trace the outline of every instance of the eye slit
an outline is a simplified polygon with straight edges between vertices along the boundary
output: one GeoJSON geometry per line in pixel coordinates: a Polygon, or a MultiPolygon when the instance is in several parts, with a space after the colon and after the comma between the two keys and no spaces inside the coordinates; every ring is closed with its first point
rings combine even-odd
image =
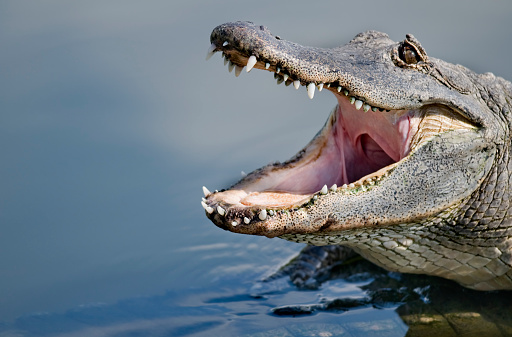
{"type": "Polygon", "coordinates": [[[417,64],[421,59],[419,55],[417,53],[415,49],[410,46],[405,45],[401,45],[399,49],[399,56],[401,60],[408,64],[417,64]]]}

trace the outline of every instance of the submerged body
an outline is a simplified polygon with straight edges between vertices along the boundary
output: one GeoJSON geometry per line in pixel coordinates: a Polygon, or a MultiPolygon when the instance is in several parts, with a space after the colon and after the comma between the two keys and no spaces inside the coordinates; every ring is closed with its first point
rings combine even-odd
{"type": "Polygon", "coordinates": [[[305,86],[311,99],[317,89],[331,90],[339,102],[323,128],[307,146],[287,162],[268,165],[251,173],[228,190],[212,193],[206,189],[202,203],[207,215],[217,226],[233,232],[274,237],[321,246],[337,244],[350,247],[367,259],[389,270],[434,275],[454,280],[465,286],[479,290],[512,289],[512,216],[510,204],[510,135],[512,88],[510,83],[491,74],[476,74],[466,68],[429,57],[416,39],[410,35],[400,43],[393,42],[385,34],[372,31],[360,34],[347,45],[332,49],[305,47],[275,37],[264,27],[243,21],[219,26],[212,32],[210,54],[221,50],[230,68],[239,73],[244,66],[272,71],[279,81],[296,87],[305,86]]]}

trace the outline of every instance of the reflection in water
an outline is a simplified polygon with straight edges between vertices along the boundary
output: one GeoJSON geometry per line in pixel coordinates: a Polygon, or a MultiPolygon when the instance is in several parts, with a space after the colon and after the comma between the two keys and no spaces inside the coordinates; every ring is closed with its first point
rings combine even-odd
{"type": "Polygon", "coordinates": [[[62,314],[43,314],[24,316],[0,330],[6,335],[35,336],[135,336],[298,336],[432,336],[435,330],[435,336],[475,336],[479,335],[508,336],[512,334],[512,291],[480,292],[467,289],[447,280],[419,275],[406,275],[388,272],[362,259],[357,259],[348,264],[338,265],[330,270],[330,276],[317,290],[298,290],[286,277],[270,278],[264,281],[254,283],[238,278],[239,286],[232,280],[220,280],[208,288],[169,292],[161,296],[145,297],[123,300],[111,305],[92,305],[79,307],[62,314]]]}

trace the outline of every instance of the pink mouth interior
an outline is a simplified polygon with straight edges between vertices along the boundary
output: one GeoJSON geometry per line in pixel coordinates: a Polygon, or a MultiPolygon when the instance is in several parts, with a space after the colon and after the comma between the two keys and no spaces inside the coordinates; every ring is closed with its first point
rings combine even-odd
{"type": "Polygon", "coordinates": [[[336,121],[330,129],[326,142],[317,158],[306,165],[301,165],[293,169],[287,174],[285,179],[277,183],[271,190],[303,195],[318,192],[324,185],[331,186],[335,183],[339,186],[352,183],[363,177],[404,158],[409,152],[411,117],[408,111],[393,111],[389,112],[357,110],[345,97],[339,97],[336,121]]]}

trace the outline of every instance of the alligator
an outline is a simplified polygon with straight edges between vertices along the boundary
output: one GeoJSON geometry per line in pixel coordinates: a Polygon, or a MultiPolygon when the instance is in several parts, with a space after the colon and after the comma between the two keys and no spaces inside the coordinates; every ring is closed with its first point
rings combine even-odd
{"type": "Polygon", "coordinates": [[[512,250],[511,169],[510,146],[512,83],[490,73],[478,74],[460,65],[455,65],[429,56],[416,38],[409,33],[402,42],[394,42],[386,34],[375,31],[360,33],[345,45],[334,48],[307,47],[276,37],[266,27],[247,22],[233,22],[217,26],[211,34],[207,58],[220,51],[230,69],[238,76],[244,69],[248,72],[255,68],[272,72],[279,83],[305,88],[310,99],[317,91],[330,90],[339,101],[324,126],[308,144],[288,161],[269,164],[247,175],[228,189],[211,192],[203,186],[204,197],[201,202],[207,216],[218,227],[236,233],[274,237],[315,246],[341,245],[389,271],[437,276],[455,281],[465,287],[477,290],[512,289],[512,250]]]}

